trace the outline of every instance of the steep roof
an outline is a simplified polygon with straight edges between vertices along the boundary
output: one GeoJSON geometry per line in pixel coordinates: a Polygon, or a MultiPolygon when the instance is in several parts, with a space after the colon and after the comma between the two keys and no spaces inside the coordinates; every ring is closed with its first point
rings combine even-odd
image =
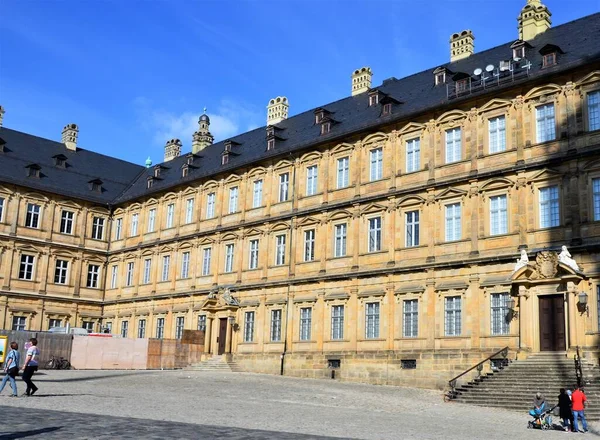
{"type": "Polygon", "coordinates": [[[73,153],[62,144],[4,128],[0,128],[0,137],[6,141],[10,153],[0,153],[0,180],[98,202],[118,204],[159,192],[220,173],[233,172],[238,168],[270,158],[302,150],[321,143],[339,139],[361,131],[372,130],[381,125],[413,117],[423,112],[456,104],[483,93],[495,93],[522,83],[549,76],[600,60],[600,12],[550,29],[528,42],[526,58],[532,64],[527,76],[522,69],[513,81],[507,81],[494,87],[455,97],[448,96],[446,85],[434,86],[434,70],[443,67],[450,71],[449,78],[460,73],[471,76],[476,68],[483,68],[490,64],[497,66],[500,61],[512,59],[512,41],[461,60],[434,67],[401,79],[390,78],[375,89],[400,102],[393,104],[392,115],[382,115],[381,106],[370,106],[367,92],[318,107],[331,112],[331,117],[336,123],[332,124],[330,133],[321,136],[320,128],[315,122],[314,108],[278,123],[276,149],[267,151],[266,128],[262,127],[229,139],[235,142],[231,148],[232,153],[226,166],[220,163],[227,139],[209,146],[196,157],[187,175],[183,178],[181,169],[187,161],[185,154],[161,165],[160,177],[148,188],[147,179],[154,174],[153,170],[81,149],[73,153]],[[559,53],[558,64],[552,67],[542,68],[542,54],[538,51],[550,44],[557,46],[564,53],[559,53]],[[39,179],[27,177],[23,167],[36,162],[42,166],[41,173],[45,176],[39,179]],[[100,194],[89,190],[87,183],[94,178],[101,178],[105,191],[100,194]],[[64,154],[70,167],[61,169],[54,166],[52,157],[57,154],[64,154]]]}
{"type": "Polygon", "coordinates": [[[0,130],[0,139],[5,142],[4,147],[5,152],[0,152],[0,182],[17,185],[101,204],[107,204],[119,197],[145,168],[131,163],[83,149],[70,150],[62,143],[38,137],[3,127],[0,130]],[[27,168],[35,164],[39,166],[40,177],[28,177],[27,168]],[[98,179],[102,181],[102,191],[92,190],[90,182],[98,179]],[[60,155],[64,156],[65,166],[57,166],[55,158],[60,155]]]}

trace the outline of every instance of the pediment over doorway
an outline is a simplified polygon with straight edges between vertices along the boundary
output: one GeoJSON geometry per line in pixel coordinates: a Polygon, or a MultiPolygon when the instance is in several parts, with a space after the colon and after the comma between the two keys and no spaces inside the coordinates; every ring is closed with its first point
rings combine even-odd
{"type": "Polygon", "coordinates": [[[561,254],[553,251],[544,250],[537,253],[534,261],[528,260],[527,254],[522,253],[521,259],[517,261],[515,269],[510,278],[514,284],[527,283],[531,283],[536,284],[548,282],[556,282],[562,280],[569,280],[571,281],[588,279],[585,275],[572,259],[565,261],[561,254]]]}
{"type": "Polygon", "coordinates": [[[234,296],[229,288],[220,288],[209,293],[207,297],[200,307],[201,310],[213,311],[230,310],[235,310],[239,308],[240,304],[238,300],[234,296]]]}

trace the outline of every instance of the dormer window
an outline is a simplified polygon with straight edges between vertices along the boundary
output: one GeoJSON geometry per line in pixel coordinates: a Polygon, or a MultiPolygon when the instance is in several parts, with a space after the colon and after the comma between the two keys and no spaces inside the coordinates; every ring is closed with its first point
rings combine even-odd
{"type": "Polygon", "coordinates": [[[468,86],[468,79],[462,79],[457,81],[456,82],[456,94],[461,93],[466,91],[468,86]]]}
{"type": "Polygon", "coordinates": [[[392,105],[391,103],[387,103],[383,105],[382,111],[382,115],[390,115],[392,111],[392,105]]]}
{"type": "Polygon", "coordinates": [[[53,156],[55,164],[55,166],[63,168],[66,168],[66,163],[67,157],[61,154],[59,154],[54,156],[53,156]]]}
{"type": "Polygon", "coordinates": [[[319,124],[322,120],[324,117],[324,112],[322,111],[320,111],[315,114],[315,124],[319,124]]]}
{"type": "Polygon", "coordinates": [[[224,165],[228,164],[229,160],[229,154],[223,154],[222,157],[222,165],[224,165]]]}
{"type": "Polygon", "coordinates": [[[556,52],[553,52],[543,55],[542,66],[542,68],[544,68],[556,65],[556,61],[557,57],[556,56],[556,52]]]}
{"type": "Polygon", "coordinates": [[[153,186],[154,178],[151,176],[149,176],[147,180],[147,189],[149,189],[153,186]]]}
{"type": "Polygon", "coordinates": [[[444,67],[438,67],[433,71],[434,79],[434,83],[436,86],[442,84],[446,83],[446,77],[447,69],[444,67]]]}
{"type": "Polygon", "coordinates": [[[41,174],[40,173],[41,168],[39,165],[35,164],[31,164],[26,166],[26,172],[28,177],[30,177],[39,178],[41,174]]]}
{"type": "Polygon", "coordinates": [[[273,138],[267,140],[267,150],[269,151],[274,149],[275,147],[275,139],[273,138]]]}
{"type": "Polygon", "coordinates": [[[323,122],[321,126],[321,135],[323,135],[329,133],[331,128],[331,122],[323,122]]]}
{"type": "Polygon", "coordinates": [[[159,177],[160,175],[161,170],[160,166],[158,166],[154,168],[154,177],[159,177]]]}
{"type": "Polygon", "coordinates": [[[90,191],[93,191],[101,193],[102,191],[102,187],[103,181],[99,179],[95,179],[88,182],[90,191]]]}
{"type": "Polygon", "coordinates": [[[225,151],[230,152],[231,150],[231,145],[230,143],[226,143],[225,146],[225,151]]]}
{"type": "Polygon", "coordinates": [[[189,165],[193,164],[194,160],[194,156],[191,154],[189,155],[188,155],[186,159],[186,163],[189,165]]]}
{"type": "Polygon", "coordinates": [[[523,45],[524,46],[520,46],[513,49],[513,59],[515,60],[519,60],[523,58],[525,58],[525,46],[523,45]]]}
{"type": "Polygon", "coordinates": [[[550,67],[556,65],[558,61],[559,54],[563,54],[564,53],[561,48],[555,45],[551,44],[547,44],[541,48],[539,52],[542,56],[542,68],[550,67]]]}
{"type": "Polygon", "coordinates": [[[189,168],[186,163],[182,168],[182,177],[186,177],[189,173],[189,168]]]}
{"type": "Polygon", "coordinates": [[[375,90],[375,92],[370,94],[369,97],[369,107],[377,105],[379,102],[379,96],[377,92],[375,90]]]}

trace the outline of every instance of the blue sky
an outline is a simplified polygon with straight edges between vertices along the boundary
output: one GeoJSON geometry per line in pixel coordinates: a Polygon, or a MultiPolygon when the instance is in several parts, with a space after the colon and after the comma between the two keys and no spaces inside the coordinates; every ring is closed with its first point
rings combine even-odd
{"type": "MultiPolygon", "coordinates": [[[[4,126],[59,141],[63,125],[76,122],[80,127],[79,146],[141,164],[150,156],[155,163],[162,161],[164,142],[173,137],[181,138],[185,151],[191,150],[191,137],[203,108],[207,107],[216,141],[266,124],[266,103],[275,96],[288,96],[291,116],[350,95],[350,73],[357,68],[370,65],[374,73],[374,86],[391,76],[400,78],[449,61],[449,34],[469,28],[475,33],[476,52],[517,39],[516,18],[526,0],[400,0],[340,1],[330,0],[280,1],[104,0],[3,0],[0,22],[0,103],[6,110],[4,126]]],[[[600,0],[546,0],[554,26],[600,11],[600,0]]]]}

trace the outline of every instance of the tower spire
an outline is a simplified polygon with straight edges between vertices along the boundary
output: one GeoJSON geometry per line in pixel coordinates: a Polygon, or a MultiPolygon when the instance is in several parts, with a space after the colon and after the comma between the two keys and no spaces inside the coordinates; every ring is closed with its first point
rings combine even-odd
{"type": "Polygon", "coordinates": [[[208,108],[204,107],[204,112],[200,117],[198,121],[199,127],[197,131],[193,134],[192,145],[192,153],[195,154],[201,151],[205,148],[213,143],[214,139],[213,135],[209,132],[210,123],[210,119],[206,113],[208,108]]]}

